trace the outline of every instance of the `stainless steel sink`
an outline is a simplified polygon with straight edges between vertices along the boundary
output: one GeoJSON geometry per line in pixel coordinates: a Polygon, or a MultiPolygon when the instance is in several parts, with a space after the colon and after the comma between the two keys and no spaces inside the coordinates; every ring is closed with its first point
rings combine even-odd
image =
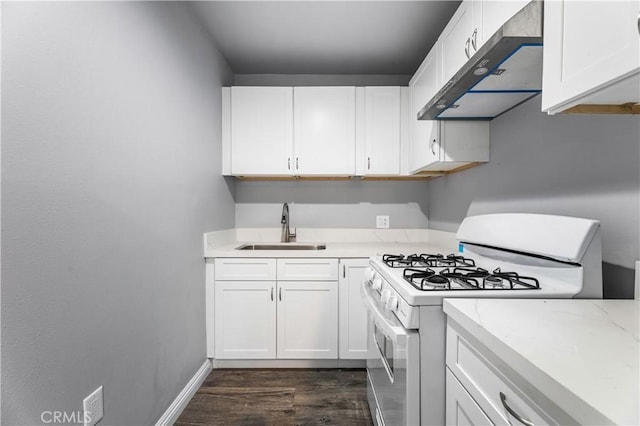
{"type": "Polygon", "coordinates": [[[235,248],[238,250],[322,250],[326,249],[326,244],[307,244],[285,243],[272,243],[270,244],[245,244],[235,248]]]}

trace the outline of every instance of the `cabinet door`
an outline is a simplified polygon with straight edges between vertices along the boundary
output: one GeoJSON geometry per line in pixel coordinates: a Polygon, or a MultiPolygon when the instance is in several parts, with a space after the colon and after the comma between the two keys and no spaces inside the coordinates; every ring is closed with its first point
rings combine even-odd
{"type": "Polygon", "coordinates": [[[481,19],[477,19],[476,13],[474,13],[474,19],[476,22],[481,21],[481,28],[478,29],[478,39],[475,50],[479,49],[483,42],[487,40],[507,21],[531,1],[529,0],[512,0],[508,1],[500,0],[485,0],[476,2],[481,4],[481,19]]]}
{"type": "Polygon", "coordinates": [[[337,335],[338,303],[337,282],[278,282],[277,337],[277,355],[279,359],[336,359],[338,342],[337,335]]]}
{"type": "Polygon", "coordinates": [[[366,175],[398,175],[400,171],[400,87],[365,87],[365,129],[366,175]]]}
{"type": "Polygon", "coordinates": [[[458,381],[448,368],[446,368],[446,388],[445,405],[446,415],[445,422],[447,426],[464,426],[487,425],[493,425],[493,424],[479,406],[472,398],[458,381]]]}
{"type": "Polygon", "coordinates": [[[272,359],[276,357],[276,319],[275,282],[241,281],[216,281],[215,286],[215,358],[220,359],[272,359]]]}
{"type": "MultiPolygon", "coordinates": [[[[545,3],[544,11],[543,89],[542,94],[542,111],[557,112],[580,103],[580,98],[638,73],[640,69],[640,40],[638,24],[640,1],[574,1],[560,0],[545,3]]],[[[639,100],[637,82],[623,91],[624,86],[598,97],[589,99],[588,103],[599,104],[618,104],[639,100]]]]}
{"type": "Polygon", "coordinates": [[[439,150],[435,148],[439,138],[439,126],[437,121],[417,120],[417,114],[437,92],[439,88],[438,54],[439,44],[436,44],[427,56],[409,84],[410,108],[410,149],[409,172],[414,173],[430,165],[439,161],[439,150]]]}
{"type": "Polygon", "coordinates": [[[368,267],[368,259],[351,259],[339,261],[341,273],[339,283],[339,359],[365,359],[370,358],[367,343],[367,312],[362,300],[361,287],[364,280],[365,271],[368,267]]]}
{"type": "Polygon", "coordinates": [[[467,0],[462,2],[458,9],[441,34],[439,39],[440,43],[441,59],[442,81],[445,82],[449,81],[453,76],[470,57],[472,53],[471,48],[471,37],[474,29],[473,4],[473,0],[467,0]]]}
{"type": "Polygon", "coordinates": [[[355,175],[355,87],[294,87],[294,119],[295,175],[355,175]]]}
{"type": "Polygon", "coordinates": [[[231,87],[231,171],[233,175],[292,175],[293,123],[293,92],[291,87],[231,87]]]}

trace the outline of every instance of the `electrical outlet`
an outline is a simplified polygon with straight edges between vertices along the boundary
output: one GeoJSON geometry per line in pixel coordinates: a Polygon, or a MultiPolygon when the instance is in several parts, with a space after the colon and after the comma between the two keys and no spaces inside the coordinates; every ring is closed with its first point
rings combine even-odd
{"type": "Polygon", "coordinates": [[[84,416],[84,426],[93,426],[97,424],[103,417],[104,413],[103,408],[103,386],[101,386],[83,400],[84,416]]]}
{"type": "Polygon", "coordinates": [[[389,228],[389,216],[376,216],[376,227],[380,229],[385,229],[389,228]]]}

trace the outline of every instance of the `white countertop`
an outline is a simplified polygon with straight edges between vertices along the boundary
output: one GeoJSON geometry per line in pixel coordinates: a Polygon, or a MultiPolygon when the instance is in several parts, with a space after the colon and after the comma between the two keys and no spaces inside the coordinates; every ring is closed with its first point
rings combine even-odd
{"type": "Polygon", "coordinates": [[[372,229],[298,229],[298,237],[296,243],[290,244],[325,244],[327,249],[321,250],[235,250],[239,246],[244,244],[261,243],[279,243],[280,229],[271,228],[269,229],[240,229],[214,232],[205,234],[204,257],[209,258],[249,257],[268,258],[286,257],[321,258],[365,258],[390,253],[410,254],[414,253],[437,252],[445,254],[452,253],[456,247],[455,234],[446,232],[422,229],[418,230],[372,229]]]}
{"type": "Polygon", "coordinates": [[[640,421],[640,371],[639,367],[640,347],[640,302],[631,300],[532,300],[446,299],[443,306],[446,313],[515,370],[528,382],[540,391],[581,424],[601,424],[638,425],[640,421]]]}

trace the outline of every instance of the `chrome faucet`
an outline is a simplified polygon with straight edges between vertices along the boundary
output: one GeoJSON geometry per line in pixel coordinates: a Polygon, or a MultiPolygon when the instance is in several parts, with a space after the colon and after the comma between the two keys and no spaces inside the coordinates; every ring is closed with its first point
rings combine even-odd
{"type": "Polygon", "coordinates": [[[283,224],[281,241],[286,243],[291,242],[295,242],[296,236],[295,227],[293,233],[290,232],[289,219],[289,208],[286,202],[283,205],[281,223],[283,224]]]}

